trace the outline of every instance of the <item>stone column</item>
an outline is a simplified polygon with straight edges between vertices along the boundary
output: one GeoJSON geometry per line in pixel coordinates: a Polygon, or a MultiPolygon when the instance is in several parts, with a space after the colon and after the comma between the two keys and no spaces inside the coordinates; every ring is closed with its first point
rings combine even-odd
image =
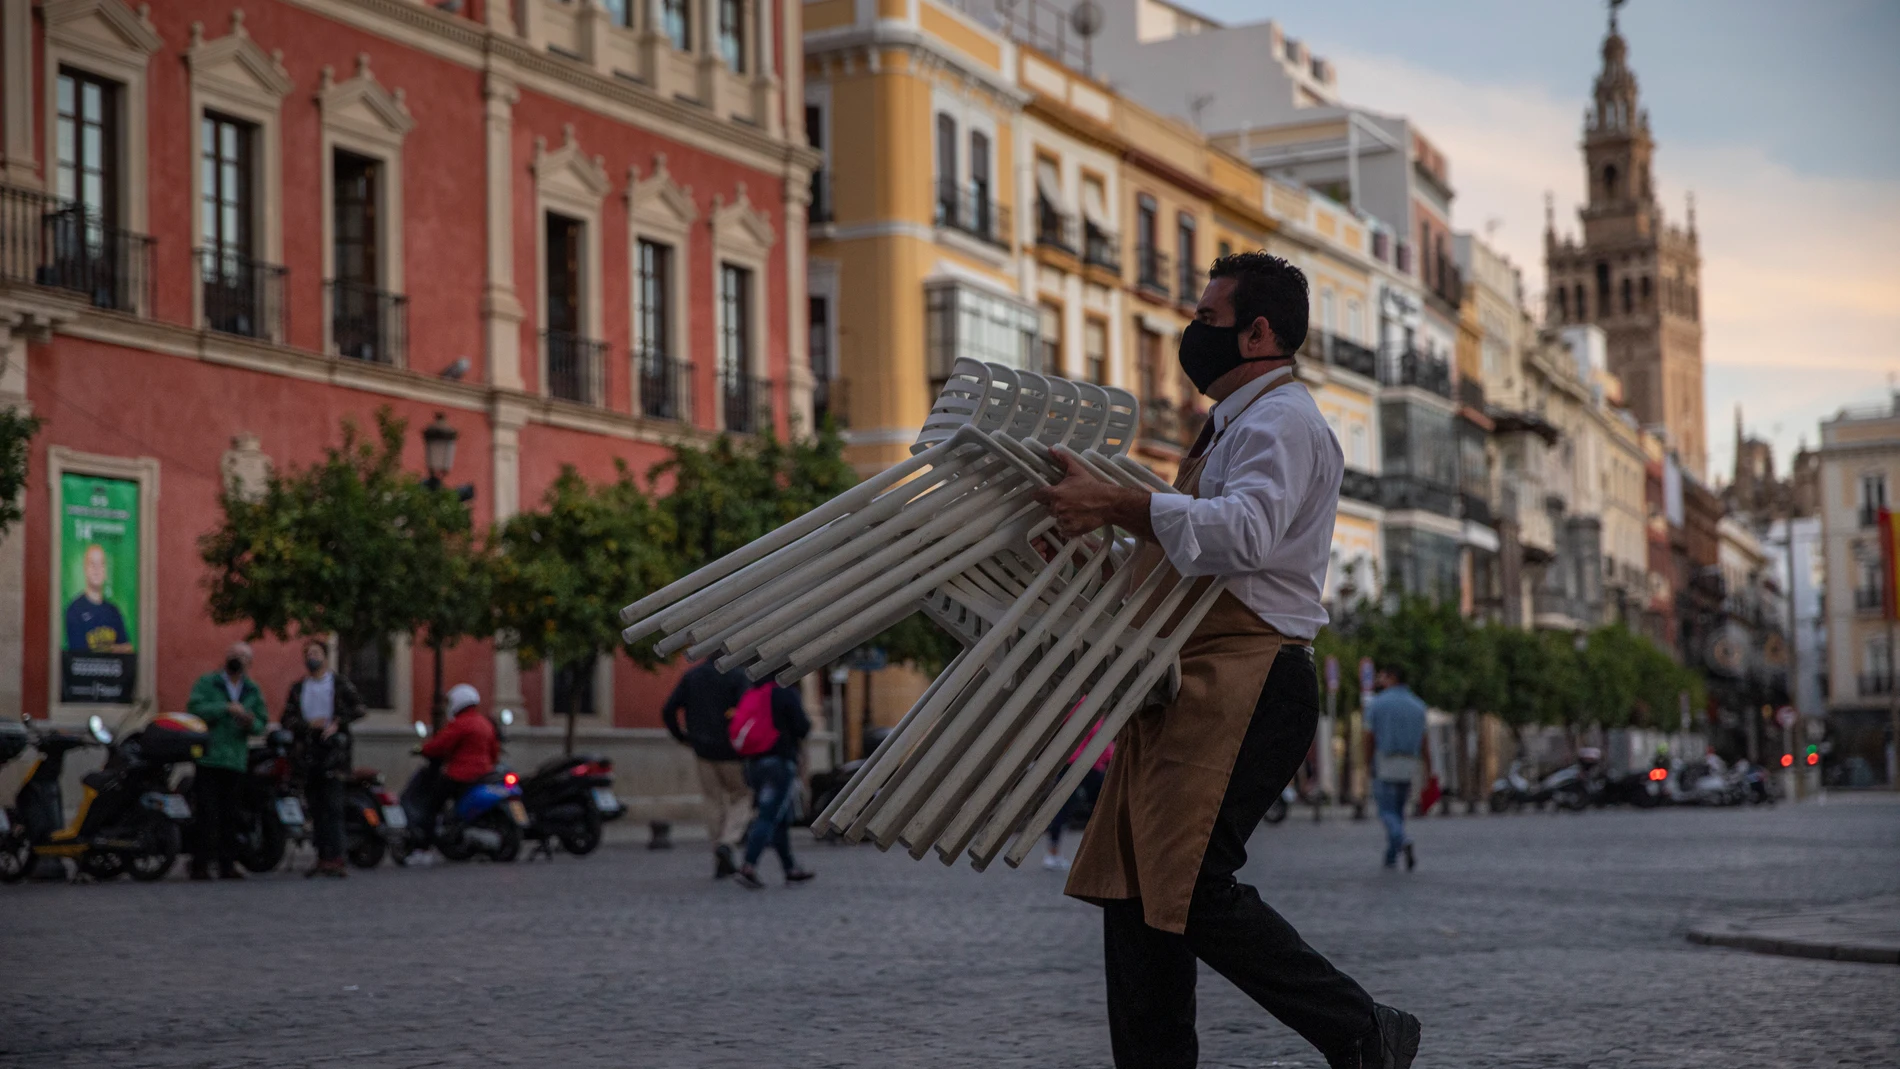
{"type": "MultiPolygon", "coordinates": [[[[517,513],[520,508],[519,448],[519,430],[527,422],[528,410],[521,400],[497,394],[491,404],[490,414],[493,520],[498,525],[517,513]]],[[[518,709],[524,704],[518,661],[514,651],[497,648],[495,652],[495,691],[492,708],[511,706],[518,709]]]]}
{"type": "MultiPolygon", "coordinates": [[[[0,709],[14,715],[27,707],[23,688],[24,640],[25,522],[39,518],[30,516],[0,537],[0,709]]],[[[27,396],[27,338],[5,320],[0,320],[0,411],[31,411],[27,396]]]]}
{"type": "Polygon", "coordinates": [[[811,197],[810,176],[802,167],[794,166],[787,170],[783,183],[784,218],[782,223],[787,307],[787,366],[784,380],[789,435],[816,435],[812,396],[814,381],[810,366],[807,243],[807,212],[811,197]]]}
{"type": "Polygon", "coordinates": [[[12,184],[38,188],[40,181],[34,150],[34,110],[37,99],[34,82],[31,0],[0,0],[0,124],[4,124],[4,134],[0,141],[0,177],[12,184]]]}
{"type": "Polygon", "coordinates": [[[491,69],[485,77],[487,276],[481,307],[489,384],[510,391],[522,389],[520,326],[526,315],[515,293],[514,278],[512,104],[519,98],[513,81],[491,69]]]}

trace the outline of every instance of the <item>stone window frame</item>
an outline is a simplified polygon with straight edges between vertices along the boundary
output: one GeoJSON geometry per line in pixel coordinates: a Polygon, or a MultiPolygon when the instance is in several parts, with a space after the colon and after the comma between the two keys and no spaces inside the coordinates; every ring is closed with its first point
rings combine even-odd
{"type": "MultiPolygon", "coordinates": [[[[563,126],[563,143],[559,149],[548,151],[545,138],[535,138],[532,169],[535,179],[535,312],[537,328],[537,395],[549,398],[549,356],[545,338],[548,320],[547,283],[547,215],[560,214],[582,222],[585,247],[581,266],[582,320],[585,340],[605,341],[602,277],[602,208],[612,186],[602,156],[587,156],[577,141],[572,123],[563,126]]],[[[605,371],[602,367],[603,391],[597,402],[602,408],[610,408],[605,390],[605,371]]]]}
{"type": "MultiPolygon", "coordinates": [[[[372,73],[367,52],[357,54],[354,76],[343,82],[335,82],[333,67],[324,66],[316,99],[320,115],[319,177],[321,202],[320,247],[323,296],[322,323],[322,353],[336,356],[330,284],[335,273],[334,158],[338,149],[380,164],[377,243],[379,288],[390,294],[405,295],[404,253],[403,152],[406,136],[416,126],[401,89],[387,90],[372,73]]],[[[405,346],[394,353],[400,367],[407,364],[408,355],[405,346]]]]}
{"type": "MultiPolygon", "coordinates": [[[[58,154],[58,80],[61,67],[74,68],[113,81],[123,87],[118,99],[119,220],[123,230],[148,235],[148,99],[147,74],[151,56],[164,47],[162,38],[142,12],[136,14],[120,0],[47,0],[40,9],[44,30],[43,88],[41,101],[46,189],[52,193],[58,154]]],[[[149,309],[138,308],[134,313],[147,314],[149,309]]]]}
{"type": "MultiPolygon", "coordinates": [[[[711,220],[713,252],[709,263],[711,293],[720,294],[722,268],[728,264],[748,270],[753,277],[748,344],[751,366],[745,369],[747,376],[771,382],[768,346],[769,334],[770,285],[769,264],[778,239],[768,215],[751,204],[746,184],[740,181],[730,204],[721,195],[714,198],[711,220]]],[[[715,299],[715,340],[723,335],[724,323],[717,318],[723,314],[722,302],[715,299]]],[[[725,430],[724,403],[714,405],[714,429],[725,430]]],[[[718,397],[719,354],[715,343],[713,358],[714,390],[718,397]]]]}
{"type": "MultiPolygon", "coordinates": [[[[681,186],[669,172],[666,154],[655,154],[651,173],[643,179],[637,167],[629,167],[625,197],[628,211],[629,303],[630,320],[628,353],[630,413],[643,413],[639,370],[635,362],[643,339],[639,334],[641,297],[637,256],[641,240],[668,247],[670,251],[667,323],[672,336],[666,340],[670,360],[691,365],[691,340],[690,281],[694,277],[691,250],[692,226],[699,216],[690,186],[681,186]]],[[[680,409],[687,424],[697,422],[692,417],[694,401],[690,373],[681,384],[685,394],[680,409]]]]}
{"type": "MultiPolygon", "coordinates": [[[[258,127],[253,174],[254,231],[259,239],[251,255],[263,263],[283,265],[282,102],[295,86],[281,61],[282,49],[267,53],[248,35],[242,9],[233,9],[230,17],[231,31],[221,38],[206,40],[202,21],[191,24],[191,44],[184,56],[188,70],[190,108],[188,142],[191,248],[197,249],[203,232],[202,123],[207,112],[223,114],[258,127]]],[[[193,283],[191,287],[193,306],[192,323],[204,326],[203,285],[193,283]]],[[[286,343],[286,317],[278,316],[270,342],[286,343]]],[[[200,264],[191,265],[194,276],[201,272],[200,264]]]]}
{"type": "Polygon", "coordinates": [[[48,665],[46,710],[49,718],[67,721],[82,720],[90,714],[133,713],[156,706],[156,679],[160,634],[157,617],[159,550],[157,529],[161,463],[156,457],[131,457],[88,453],[55,444],[47,449],[45,481],[48,491],[49,556],[46,571],[48,578],[48,665]],[[139,539],[140,567],[136,680],[132,704],[68,703],[60,701],[60,638],[64,626],[60,601],[60,571],[63,554],[59,490],[65,474],[78,474],[137,482],[139,489],[139,539]]]}

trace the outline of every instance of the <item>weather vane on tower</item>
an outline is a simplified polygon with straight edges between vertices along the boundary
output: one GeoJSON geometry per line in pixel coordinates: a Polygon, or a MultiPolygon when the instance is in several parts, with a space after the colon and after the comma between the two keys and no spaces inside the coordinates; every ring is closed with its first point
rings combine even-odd
{"type": "Polygon", "coordinates": [[[1628,0],[1608,0],[1610,32],[1614,33],[1618,32],[1617,17],[1618,19],[1618,10],[1628,0]]]}

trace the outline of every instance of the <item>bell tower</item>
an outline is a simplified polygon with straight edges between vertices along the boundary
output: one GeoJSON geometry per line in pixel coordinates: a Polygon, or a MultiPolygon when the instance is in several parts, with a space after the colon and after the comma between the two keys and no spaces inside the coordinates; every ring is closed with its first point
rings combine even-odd
{"type": "Polygon", "coordinates": [[[1660,205],[1653,173],[1655,145],[1617,16],[1624,0],[1609,0],[1609,29],[1601,47],[1602,65],[1594,83],[1591,104],[1584,111],[1582,144],[1586,194],[1579,216],[1581,240],[1559,234],[1552,219],[1546,228],[1546,319],[1553,326],[1590,322],[1605,330],[1610,370],[1622,380],[1626,403],[1641,422],[1664,435],[1684,465],[1699,478],[1707,473],[1699,286],[1700,259],[1692,198],[1688,202],[1686,226],[1670,225],[1660,205]]]}

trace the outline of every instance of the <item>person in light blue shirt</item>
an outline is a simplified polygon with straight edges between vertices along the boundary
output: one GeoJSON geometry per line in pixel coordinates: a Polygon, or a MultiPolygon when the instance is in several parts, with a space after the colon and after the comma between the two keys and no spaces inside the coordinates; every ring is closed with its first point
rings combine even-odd
{"type": "Polygon", "coordinates": [[[1402,852],[1408,872],[1416,865],[1415,849],[1404,828],[1404,809],[1413,781],[1422,779],[1427,705],[1406,686],[1402,667],[1388,666],[1379,668],[1375,676],[1376,695],[1367,703],[1365,717],[1367,758],[1373,771],[1373,792],[1378,814],[1388,833],[1384,866],[1394,868],[1402,852]]]}

